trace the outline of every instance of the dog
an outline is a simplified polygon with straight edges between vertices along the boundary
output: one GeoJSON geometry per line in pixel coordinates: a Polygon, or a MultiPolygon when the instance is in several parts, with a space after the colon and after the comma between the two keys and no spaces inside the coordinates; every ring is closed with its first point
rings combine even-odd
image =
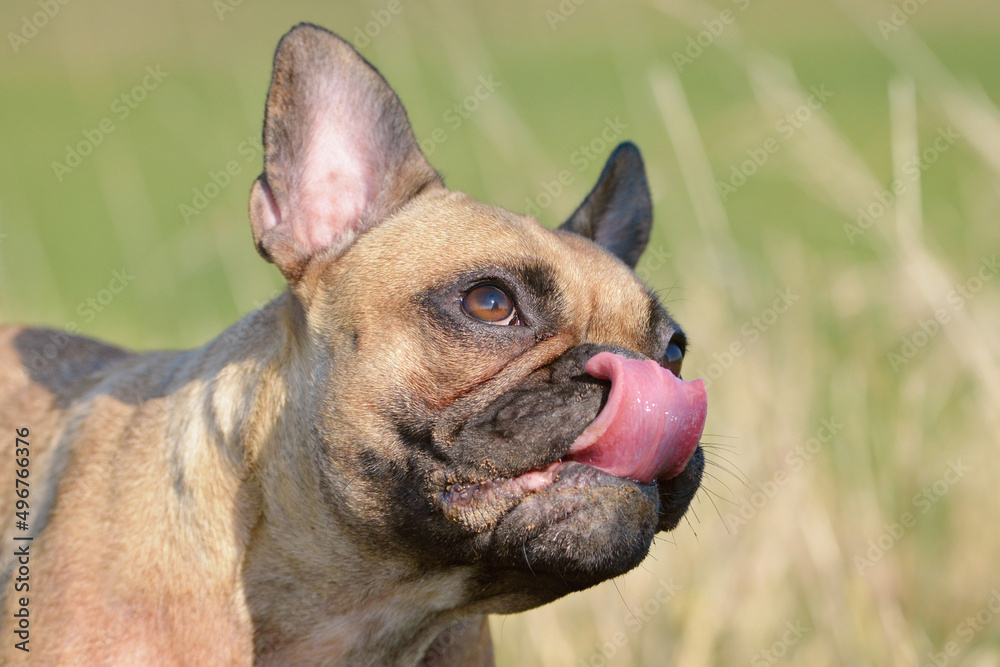
{"type": "Polygon", "coordinates": [[[686,336],[632,269],[650,238],[651,200],[640,153],[630,142],[616,147],[588,197],[558,230],[448,189],[420,151],[402,104],[381,75],[346,42],[320,27],[301,23],[278,43],[265,110],[263,172],[251,186],[249,215],[255,248],[286,277],[287,291],[198,350],[138,353],[60,331],[14,327],[0,330],[0,426],[10,446],[0,465],[7,488],[0,496],[3,525],[3,665],[493,665],[487,614],[524,611],[625,573],[644,560],[656,532],[674,529],[699,487],[705,460],[699,442],[707,411],[704,385],[680,379],[686,336]]]}

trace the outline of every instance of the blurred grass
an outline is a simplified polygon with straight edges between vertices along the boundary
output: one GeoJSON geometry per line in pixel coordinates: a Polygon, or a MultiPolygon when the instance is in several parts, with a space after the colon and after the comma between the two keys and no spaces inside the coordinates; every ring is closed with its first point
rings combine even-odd
{"type": "MultiPolygon", "coordinates": [[[[995,66],[1000,7],[985,0],[926,4],[885,40],[876,28],[893,5],[775,0],[709,4],[685,0],[583,2],[553,31],[545,15],[560,3],[403,2],[403,9],[363,50],[399,92],[422,139],[441,126],[448,137],[430,156],[452,187],[521,212],[565,168],[574,179],[540,216],[550,226],[569,214],[597,177],[599,159],[578,172],[573,153],[599,135],[606,118],[620,118],[646,158],[658,216],[654,237],[641,267],[694,341],[685,374],[708,374],[735,342],[744,345],[710,387],[710,477],[686,525],[659,539],[649,560],[625,577],[526,614],[493,620],[500,665],[707,665],[711,664],[930,665],[954,641],[947,664],[1000,665],[1000,620],[986,606],[1000,586],[997,475],[1000,281],[989,279],[959,308],[947,296],[1000,248],[1000,70],[995,66]],[[901,173],[901,160],[932,145],[939,129],[951,126],[962,135],[852,244],[843,228],[901,173]],[[724,203],[711,187],[779,131],[775,124],[807,100],[809,86],[824,86],[834,94],[724,203]],[[672,56],[726,8],[737,18],[679,74],[672,56]],[[502,85],[455,129],[443,115],[491,74],[502,85]],[[889,358],[942,308],[950,319],[895,371],[889,358]],[[915,520],[871,567],[857,562],[909,511],[915,520]],[[824,418],[842,426],[806,460],[794,452],[819,435],[824,418]],[[786,289],[798,299],[770,322],[775,292],[786,289]],[[933,489],[957,460],[971,469],[954,483],[933,489]],[[680,588],[666,604],[662,601],[670,581],[680,588]],[[927,487],[936,503],[914,499],[927,487]],[[985,609],[976,630],[966,622],[985,609]]],[[[272,50],[283,31],[299,20],[312,20],[350,37],[387,3],[240,3],[221,20],[209,0],[157,3],[106,0],[68,5],[22,47],[0,56],[0,319],[62,326],[75,321],[86,334],[138,348],[198,346],[282,287],[280,277],[252,249],[245,211],[247,192],[260,160],[244,161],[240,143],[259,134],[272,50]],[[60,184],[50,165],[110,112],[112,101],[141,81],[146,67],[159,65],[170,75],[60,184]],[[178,209],[232,159],[242,171],[188,224],[178,209]],[[79,308],[124,267],[136,279],[90,320],[79,308]]],[[[35,2],[5,5],[3,32],[17,30],[35,2]]]]}

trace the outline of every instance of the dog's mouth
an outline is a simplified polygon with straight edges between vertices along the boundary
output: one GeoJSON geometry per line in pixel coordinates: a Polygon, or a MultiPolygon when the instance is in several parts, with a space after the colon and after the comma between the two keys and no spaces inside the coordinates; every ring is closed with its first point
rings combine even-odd
{"type": "Polygon", "coordinates": [[[493,523],[527,496],[551,490],[557,491],[589,484],[600,486],[605,474],[644,486],[658,484],[662,491],[671,487],[671,481],[683,473],[697,450],[707,414],[707,398],[702,380],[684,382],[652,360],[638,360],[605,351],[590,357],[585,366],[586,373],[598,379],[610,381],[611,388],[601,409],[557,460],[514,476],[453,483],[440,496],[441,504],[452,518],[481,525],[493,523]],[[579,476],[577,463],[593,468],[604,474],[579,476]]]}
{"type": "Polygon", "coordinates": [[[546,489],[556,481],[561,468],[566,464],[561,460],[548,465],[544,469],[530,471],[514,477],[492,479],[476,482],[464,482],[453,484],[444,492],[443,504],[460,511],[470,508],[480,503],[495,503],[513,499],[519,499],[529,494],[546,489]]]}
{"type": "Polygon", "coordinates": [[[697,448],[704,427],[707,410],[706,392],[702,380],[685,382],[652,360],[639,361],[606,351],[593,356],[587,363],[585,369],[589,375],[612,382],[608,399],[598,415],[572,444],[565,458],[585,463],[605,472],[642,483],[670,479],[678,475],[685,467],[697,448]]]}

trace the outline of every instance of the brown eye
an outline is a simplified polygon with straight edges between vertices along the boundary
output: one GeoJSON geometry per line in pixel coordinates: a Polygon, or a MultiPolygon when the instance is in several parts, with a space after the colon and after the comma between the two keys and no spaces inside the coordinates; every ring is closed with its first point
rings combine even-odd
{"type": "Polygon", "coordinates": [[[465,313],[474,318],[491,324],[504,325],[519,324],[512,299],[503,289],[491,284],[485,284],[474,288],[466,294],[462,301],[462,307],[465,313]]]}
{"type": "Polygon", "coordinates": [[[681,369],[684,353],[682,346],[683,342],[679,341],[675,342],[676,336],[668,345],[661,361],[661,365],[679,378],[681,377],[681,369]]]}

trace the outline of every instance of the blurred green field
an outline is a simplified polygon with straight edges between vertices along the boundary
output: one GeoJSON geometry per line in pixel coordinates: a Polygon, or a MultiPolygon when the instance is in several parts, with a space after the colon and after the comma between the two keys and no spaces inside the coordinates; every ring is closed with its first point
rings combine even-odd
{"type": "Polygon", "coordinates": [[[451,187],[521,212],[534,203],[544,224],[559,224],[590,189],[610,148],[601,131],[636,142],[645,156],[654,197],[657,227],[639,273],[657,288],[692,340],[684,376],[709,378],[708,479],[686,524],[658,540],[650,559],[629,575],[526,614],[493,619],[499,665],[1000,665],[1000,456],[1000,265],[1000,51],[1000,5],[989,0],[795,3],[790,0],[469,2],[400,0],[401,12],[378,24],[389,2],[344,3],[219,0],[70,2],[30,37],[13,38],[39,5],[22,0],[4,5],[0,76],[0,321],[79,327],[83,333],[140,349],[198,346],[282,289],[281,275],[252,248],[246,212],[248,187],[260,169],[258,140],[273,48],[282,33],[299,20],[315,21],[356,41],[401,95],[427,154],[451,187]],[[66,147],[92,143],[76,167],[66,147]],[[127,284],[117,295],[108,288],[117,271],[127,284]]]}

